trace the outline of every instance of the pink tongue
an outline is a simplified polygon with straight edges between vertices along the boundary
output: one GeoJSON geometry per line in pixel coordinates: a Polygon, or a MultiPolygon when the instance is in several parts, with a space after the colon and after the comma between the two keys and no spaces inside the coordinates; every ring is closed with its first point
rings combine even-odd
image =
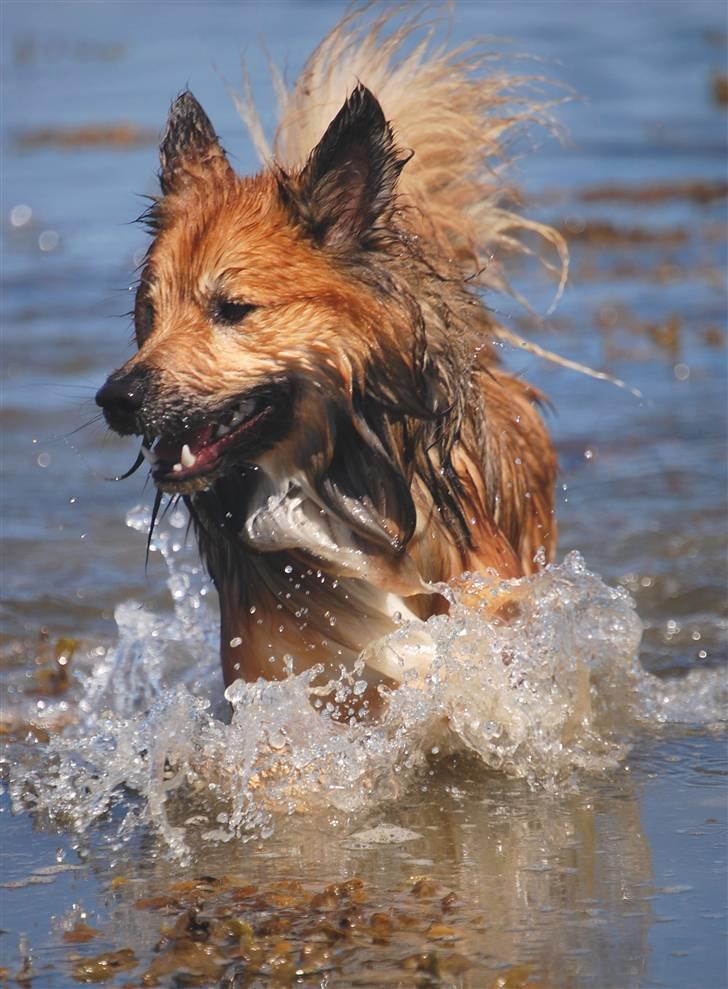
{"type": "Polygon", "coordinates": [[[160,437],[154,447],[154,451],[159,459],[166,462],[175,463],[180,461],[182,446],[186,443],[189,447],[192,454],[197,455],[203,447],[209,443],[212,438],[213,430],[213,425],[203,425],[196,433],[184,434],[180,436],[171,435],[160,437]]]}

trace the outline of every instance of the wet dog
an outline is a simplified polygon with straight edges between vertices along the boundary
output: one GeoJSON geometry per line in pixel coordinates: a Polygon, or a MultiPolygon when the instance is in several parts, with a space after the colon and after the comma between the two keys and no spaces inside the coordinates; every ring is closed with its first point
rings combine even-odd
{"type": "MultiPolygon", "coordinates": [[[[390,32],[387,17],[367,30],[353,17],[341,23],[312,56],[293,90],[286,93],[274,153],[267,150],[249,105],[244,109],[267,164],[259,174],[243,178],[234,172],[206,114],[189,91],[173,102],[161,144],[160,194],[145,217],[153,234],[136,295],[134,319],[138,351],[101,387],[96,399],[113,431],[140,436],[158,494],[183,497],[219,597],[224,680],[274,678],[321,663],[326,674],[336,673],[403,619],[424,619],[449,607],[434,585],[468,571],[493,572],[504,579],[528,574],[553,554],[556,532],[553,507],[556,460],[532,387],[500,368],[494,343],[501,331],[482,298],[483,289],[506,284],[502,261],[518,246],[519,233],[539,227],[503,208],[504,136],[533,116],[533,107],[511,102],[514,80],[484,75],[478,50],[426,53],[424,45],[406,46],[417,26],[413,21],[390,32]]],[[[397,683],[402,670],[383,653],[368,672],[371,682],[397,683]]],[[[553,231],[537,228],[558,250],[562,246],[553,231]]]]}

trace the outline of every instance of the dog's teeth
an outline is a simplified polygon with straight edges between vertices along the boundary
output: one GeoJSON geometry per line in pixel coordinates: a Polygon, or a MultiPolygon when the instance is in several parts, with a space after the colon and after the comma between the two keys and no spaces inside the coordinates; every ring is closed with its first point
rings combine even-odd
{"type": "Polygon", "coordinates": [[[217,427],[216,433],[216,437],[220,437],[224,436],[230,432],[230,427],[222,424],[217,427]]]}
{"type": "Polygon", "coordinates": [[[191,451],[189,445],[185,444],[182,446],[180,459],[183,466],[187,468],[193,467],[196,461],[196,456],[191,451]]]}
{"type": "Polygon", "coordinates": [[[243,420],[243,416],[240,412],[236,410],[233,414],[230,421],[230,425],[231,427],[236,425],[243,420]]]}
{"type": "Polygon", "coordinates": [[[142,444],[141,449],[142,455],[147,462],[152,466],[156,465],[157,461],[157,455],[152,451],[142,444]]]}
{"type": "Polygon", "coordinates": [[[173,472],[180,473],[183,469],[183,467],[182,463],[177,462],[179,463],[174,464],[173,469],[172,467],[173,472]]]}

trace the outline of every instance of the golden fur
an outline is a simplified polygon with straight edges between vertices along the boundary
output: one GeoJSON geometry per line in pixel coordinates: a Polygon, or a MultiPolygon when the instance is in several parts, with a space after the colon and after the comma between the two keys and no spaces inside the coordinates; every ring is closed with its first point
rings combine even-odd
{"type": "MultiPolygon", "coordinates": [[[[448,607],[430,583],[450,580],[465,571],[494,571],[504,579],[531,573],[540,548],[550,559],[556,538],[553,504],[556,458],[538,410],[539,393],[498,366],[492,342],[501,331],[479,296],[482,287],[505,287],[505,262],[525,230],[537,230],[566,258],[559,235],[504,209],[504,139],[511,129],[539,116],[538,108],[518,100],[525,82],[482,73],[488,58],[477,51],[430,50],[428,37],[416,42],[417,18],[393,30],[387,14],[369,28],[352,14],[323,40],[290,93],[278,84],[282,118],[271,156],[250,105],[244,113],[266,165],[254,178],[234,174],[203,110],[188,92],[174,102],[160,151],[162,195],[146,217],[154,234],[140,282],[135,311],[138,351],[102,388],[97,396],[112,429],[141,435],[159,492],[184,496],[220,599],[224,681],[282,676],[290,662],[298,670],[320,662],[330,674],[405,617],[424,618],[448,607]]],[[[399,670],[384,663],[370,678],[396,682],[399,670]]]]}

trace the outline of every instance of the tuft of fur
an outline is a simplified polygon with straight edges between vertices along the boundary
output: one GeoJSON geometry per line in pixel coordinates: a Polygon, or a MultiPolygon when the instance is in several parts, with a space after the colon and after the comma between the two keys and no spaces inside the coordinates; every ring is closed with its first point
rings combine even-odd
{"type": "Polygon", "coordinates": [[[521,236],[534,232],[556,251],[557,265],[541,258],[558,276],[558,298],[568,274],[568,249],[559,231],[506,208],[516,195],[506,176],[511,162],[509,146],[533,125],[554,127],[549,111],[557,100],[544,97],[540,91],[541,79],[530,76],[513,76],[501,71],[501,58],[477,41],[452,50],[437,42],[440,23],[424,19],[422,9],[412,15],[410,6],[396,3],[371,21],[370,5],[352,10],[313,51],[294,86],[289,88],[275,68],[271,66],[279,107],[279,122],[272,149],[266,140],[245,78],[245,100],[233,97],[261,159],[292,170],[302,164],[345,98],[359,82],[375,93],[387,119],[394,123],[398,144],[413,155],[399,182],[400,202],[410,208],[409,224],[416,233],[433,241],[458,266],[459,274],[492,290],[512,292],[505,270],[506,257],[514,253],[532,253],[521,236]]]}

